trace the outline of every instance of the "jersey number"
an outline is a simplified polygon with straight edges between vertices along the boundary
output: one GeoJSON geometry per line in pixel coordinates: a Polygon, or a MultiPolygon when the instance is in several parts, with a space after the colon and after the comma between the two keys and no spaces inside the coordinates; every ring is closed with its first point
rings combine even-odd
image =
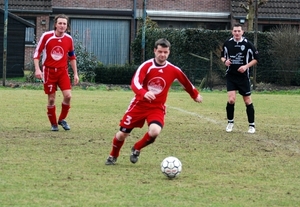
{"type": "Polygon", "coordinates": [[[126,125],[130,125],[131,123],[131,121],[132,117],[127,115],[126,121],[123,123],[126,125]]]}
{"type": "Polygon", "coordinates": [[[49,91],[52,92],[53,86],[54,85],[48,85],[49,91]]]}

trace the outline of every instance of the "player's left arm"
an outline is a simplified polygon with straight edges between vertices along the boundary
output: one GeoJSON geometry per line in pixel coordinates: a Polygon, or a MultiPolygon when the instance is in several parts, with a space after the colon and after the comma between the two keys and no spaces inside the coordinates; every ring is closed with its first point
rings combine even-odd
{"type": "Polygon", "coordinates": [[[74,82],[75,85],[79,83],[79,79],[77,67],[77,62],[76,58],[77,59],[74,48],[74,43],[72,39],[72,37],[70,37],[70,42],[69,47],[68,56],[72,70],[73,70],[74,82]]]}
{"type": "Polygon", "coordinates": [[[177,69],[177,79],[179,82],[184,88],[187,93],[189,93],[192,99],[197,102],[202,102],[202,97],[199,92],[194,86],[183,72],[179,69],[178,71],[177,69]]]}
{"type": "Polygon", "coordinates": [[[240,73],[244,73],[245,71],[258,63],[259,59],[259,55],[258,51],[254,46],[253,44],[249,42],[250,47],[249,49],[250,59],[251,57],[250,61],[246,64],[240,67],[238,70],[240,73]]]}
{"type": "Polygon", "coordinates": [[[71,59],[70,62],[71,67],[73,71],[74,79],[74,83],[75,85],[79,83],[79,78],[77,68],[77,64],[76,59],[71,59]]]}

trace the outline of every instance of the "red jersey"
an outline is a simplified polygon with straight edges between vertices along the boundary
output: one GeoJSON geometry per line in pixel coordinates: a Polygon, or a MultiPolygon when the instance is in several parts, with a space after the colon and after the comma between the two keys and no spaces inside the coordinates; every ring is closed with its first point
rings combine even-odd
{"type": "Polygon", "coordinates": [[[46,32],[42,35],[38,44],[35,50],[35,52],[33,58],[36,59],[40,59],[40,55],[42,54],[42,62],[43,66],[51,68],[67,68],[68,66],[68,59],[72,60],[77,58],[76,57],[74,51],[74,46],[72,37],[66,33],[64,33],[64,35],[60,37],[55,36],[55,32],[54,30],[52,31],[46,32]]]}
{"type": "Polygon", "coordinates": [[[167,61],[165,65],[161,66],[155,64],[154,58],[144,62],[137,70],[131,81],[131,88],[134,92],[136,94],[132,102],[142,102],[151,104],[164,105],[166,101],[169,89],[174,81],[178,80],[184,88],[190,95],[192,99],[196,99],[199,93],[197,89],[193,85],[182,71],[181,69],[167,61]],[[149,100],[145,99],[144,96],[147,91],[151,91],[156,95],[156,99],[149,102],[149,100]]]}

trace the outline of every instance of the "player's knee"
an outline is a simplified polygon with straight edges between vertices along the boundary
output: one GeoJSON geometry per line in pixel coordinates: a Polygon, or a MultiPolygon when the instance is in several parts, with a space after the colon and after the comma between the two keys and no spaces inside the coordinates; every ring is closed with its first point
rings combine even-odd
{"type": "Polygon", "coordinates": [[[157,121],[153,122],[149,125],[148,133],[150,137],[155,138],[159,135],[162,129],[162,125],[161,127],[162,124],[159,122],[155,122],[157,121]]]}
{"type": "Polygon", "coordinates": [[[48,101],[48,105],[54,105],[55,103],[55,97],[49,97],[48,101]]]}
{"type": "Polygon", "coordinates": [[[234,100],[236,99],[232,97],[228,99],[228,103],[230,104],[234,104],[236,100],[234,100]]]}
{"type": "Polygon", "coordinates": [[[71,100],[72,95],[70,94],[65,94],[64,96],[64,100],[69,101],[71,100]]]}
{"type": "Polygon", "coordinates": [[[116,136],[118,140],[122,141],[126,139],[129,135],[129,133],[125,133],[121,131],[117,132],[116,136]]]}
{"type": "Polygon", "coordinates": [[[155,139],[160,133],[161,131],[161,127],[159,126],[157,127],[150,127],[148,132],[149,136],[155,139]]]}

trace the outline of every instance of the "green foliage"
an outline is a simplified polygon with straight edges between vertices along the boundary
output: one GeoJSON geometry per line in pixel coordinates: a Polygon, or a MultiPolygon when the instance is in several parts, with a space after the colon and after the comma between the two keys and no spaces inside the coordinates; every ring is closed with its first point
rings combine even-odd
{"type": "MultiPolygon", "coordinates": [[[[41,82],[41,80],[36,78],[35,75],[35,68],[33,60],[32,60],[27,64],[26,68],[29,70],[24,73],[26,81],[27,82],[34,83],[41,82]]],[[[42,59],[41,57],[39,61],[40,62],[41,70],[42,68],[42,59]]]]}
{"type": "MultiPolygon", "coordinates": [[[[155,28],[146,30],[146,59],[153,58],[153,50],[155,41],[160,38],[164,38],[168,39],[171,43],[171,52],[169,57],[169,61],[178,66],[183,70],[194,84],[197,80],[202,80],[207,74],[210,68],[209,62],[200,59],[192,56],[190,53],[192,53],[205,58],[210,58],[210,51],[214,52],[213,55],[213,70],[220,74],[220,75],[224,73],[224,67],[220,67],[219,63],[220,61],[220,54],[216,54],[215,52],[230,35],[230,32],[222,32],[209,30],[191,29],[159,29],[155,28]]],[[[139,34],[135,40],[132,44],[134,63],[137,64],[143,61],[141,55],[140,55],[142,51],[140,46],[141,42],[139,34]]]]}
{"type": "MultiPolygon", "coordinates": [[[[80,34],[76,33],[73,38],[74,38],[74,45],[75,51],[77,58],[77,66],[78,74],[82,81],[93,82],[95,82],[95,77],[96,75],[95,71],[96,67],[101,67],[102,63],[98,61],[96,56],[92,53],[87,51],[83,44],[79,40],[79,35],[80,34]]],[[[33,60],[28,63],[27,67],[30,71],[30,73],[26,74],[26,81],[34,83],[35,82],[40,82],[40,80],[37,80],[34,75],[35,71],[34,64],[33,60]]],[[[69,73],[71,77],[71,80],[73,80],[73,71],[69,63],[69,73]]],[[[42,62],[42,57],[40,60],[40,65],[42,65],[41,60],[42,62]]]]}
{"type": "MultiPolygon", "coordinates": [[[[184,71],[193,83],[194,83],[205,78],[208,73],[210,66],[209,62],[197,58],[190,55],[192,53],[202,57],[209,58],[211,50],[213,53],[213,67],[212,72],[222,78],[225,76],[225,66],[220,61],[220,49],[227,38],[231,37],[231,31],[221,31],[197,29],[177,29],[148,27],[146,30],[146,39],[145,58],[148,59],[153,57],[153,50],[155,41],[160,38],[166,38],[171,42],[172,46],[169,61],[178,66],[184,71]]],[[[284,64],[279,58],[272,53],[272,47],[274,49],[272,33],[257,32],[258,37],[257,46],[260,56],[260,60],[257,69],[256,82],[260,82],[280,84],[282,83],[283,74],[286,75],[286,70],[290,70],[290,67],[278,67],[278,63],[284,64]]],[[[141,43],[141,32],[140,29],[136,37],[131,46],[133,54],[133,58],[134,64],[139,64],[144,61],[142,56],[141,43]]],[[[286,53],[279,50],[282,54],[282,58],[285,58],[287,62],[292,61],[298,66],[292,68],[300,71],[300,65],[299,54],[297,60],[296,60],[286,53]]],[[[243,35],[251,41],[254,42],[254,32],[247,32],[243,35]]],[[[292,82],[293,84],[300,82],[294,78],[292,82]]],[[[298,43],[293,46],[299,48],[300,48],[298,43]]]]}
{"type": "MultiPolygon", "coordinates": [[[[273,67],[278,69],[279,80],[278,82],[284,85],[290,85],[294,79],[297,72],[300,68],[300,33],[297,28],[293,27],[290,25],[284,25],[273,30],[270,34],[272,42],[270,52],[274,58],[272,64],[273,67]]],[[[300,80],[296,80],[295,83],[299,82],[300,80]]]]}
{"type": "MultiPolygon", "coordinates": [[[[96,56],[92,53],[88,51],[87,50],[83,44],[79,40],[79,35],[77,32],[74,36],[74,46],[77,59],[77,64],[78,74],[82,80],[83,81],[91,82],[95,82],[95,78],[96,74],[95,72],[96,68],[102,65],[102,63],[98,61],[96,56]]],[[[69,66],[69,72],[72,76],[73,75],[73,71],[70,65],[69,66]]]]}
{"type": "Polygon", "coordinates": [[[95,82],[97,83],[110,84],[125,84],[129,85],[131,82],[132,77],[134,74],[137,68],[137,66],[129,64],[124,64],[126,65],[112,65],[106,66],[102,65],[96,68],[95,71],[96,75],[95,78],[95,82]]]}

